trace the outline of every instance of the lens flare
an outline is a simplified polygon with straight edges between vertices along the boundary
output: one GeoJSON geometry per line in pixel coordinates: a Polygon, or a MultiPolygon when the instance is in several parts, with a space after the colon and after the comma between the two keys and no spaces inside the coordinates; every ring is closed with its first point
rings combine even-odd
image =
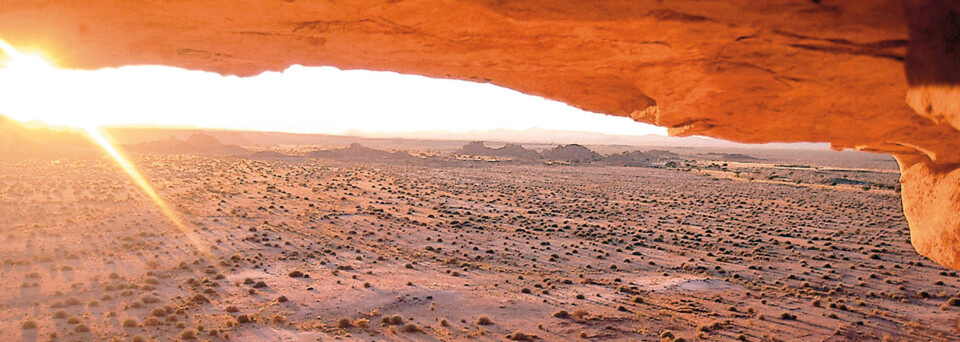
{"type": "MultiPolygon", "coordinates": [[[[137,169],[133,163],[123,154],[112,139],[95,124],[88,124],[83,127],[74,127],[84,130],[89,139],[101,147],[104,151],[134,182],[150,199],[181,233],[185,235],[198,251],[205,254],[209,252],[205,245],[199,238],[191,227],[183,221],[180,217],[163,199],[154,188],[137,169]]],[[[41,57],[23,54],[0,38],[0,50],[8,56],[8,60],[3,70],[11,72],[5,76],[16,75],[22,76],[24,82],[57,82],[51,71],[55,69],[41,57]]],[[[19,79],[0,79],[0,82],[15,82],[19,79]]],[[[58,94],[51,94],[52,98],[58,94]]]]}

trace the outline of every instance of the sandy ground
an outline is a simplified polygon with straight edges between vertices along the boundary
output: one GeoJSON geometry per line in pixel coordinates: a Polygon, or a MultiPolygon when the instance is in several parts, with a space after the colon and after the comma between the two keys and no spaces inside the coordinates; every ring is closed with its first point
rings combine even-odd
{"type": "MultiPolygon", "coordinates": [[[[174,226],[140,190],[108,160],[4,160],[0,165],[0,341],[172,340],[295,341],[363,340],[376,341],[542,340],[655,341],[664,339],[773,341],[820,340],[957,340],[960,303],[957,275],[918,256],[909,244],[907,228],[894,190],[847,186],[806,186],[793,170],[677,170],[623,167],[465,164],[455,167],[349,164],[326,161],[278,162],[183,156],[137,156],[134,160],[162,196],[195,231],[196,244],[174,226]]],[[[860,173],[858,179],[876,177],[878,183],[889,182],[889,173],[860,173]]]]}

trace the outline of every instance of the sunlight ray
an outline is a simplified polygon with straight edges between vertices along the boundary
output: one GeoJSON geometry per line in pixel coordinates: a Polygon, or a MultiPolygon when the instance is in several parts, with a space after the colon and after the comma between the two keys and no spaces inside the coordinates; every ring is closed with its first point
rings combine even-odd
{"type": "MultiPolygon", "coordinates": [[[[185,235],[194,247],[202,253],[206,254],[208,250],[204,243],[199,238],[191,227],[181,219],[179,215],[172,209],[138,170],[132,162],[117,148],[115,143],[96,124],[92,123],[84,127],[74,127],[83,129],[88,137],[100,147],[135,183],[173,224],[179,232],[185,235]]],[[[51,66],[38,56],[25,55],[21,53],[4,40],[0,39],[0,48],[8,57],[7,65],[2,69],[8,69],[23,74],[28,77],[41,77],[44,71],[53,70],[51,66]]],[[[46,82],[56,82],[56,80],[42,80],[46,82]]],[[[17,81],[15,80],[0,80],[1,81],[17,81]]]]}

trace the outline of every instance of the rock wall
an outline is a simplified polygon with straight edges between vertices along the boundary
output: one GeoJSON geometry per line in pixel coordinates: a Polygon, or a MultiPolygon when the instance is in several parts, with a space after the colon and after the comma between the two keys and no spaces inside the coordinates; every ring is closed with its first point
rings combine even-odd
{"type": "Polygon", "coordinates": [[[595,1],[547,0],[513,1],[475,0],[391,0],[323,1],[290,0],[130,1],[4,0],[0,5],[0,36],[19,47],[37,47],[62,67],[89,69],[134,64],[161,64],[239,75],[251,75],[296,64],[383,70],[492,83],[597,112],[623,116],[669,128],[672,135],[702,135],[742,142],[829,142],[835,147],[894,154],[901,163],[904,206],[918,251],[947,266],[960,268],[960,222],[957,167],[960,163],[960,2],[948,0],[725,0],[719,1],[601,0],[595,1]]]}

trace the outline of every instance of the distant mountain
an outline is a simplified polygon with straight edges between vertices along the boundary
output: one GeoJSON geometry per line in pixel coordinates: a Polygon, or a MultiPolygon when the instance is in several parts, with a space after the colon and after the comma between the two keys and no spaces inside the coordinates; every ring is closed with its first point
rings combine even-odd
{"type": "Polygon", "coordinates": [[[248,159],[265,160],[296,160],[303,158],[299,156],[287,155],[279,152],[273,151],[259,151],[243,156],[248,159]]]}
{"type": "Polygon", "coordinates": [[[680,160],[680,155],[674,152],[659,150],[651,150],[649,151],[632,151],[609,155],[603,159],[603,163],[610,165],[620,166],[643,167],[648,167],[654,164],[672,160],[680,160]]]}
{"type": "Polygon", "coordinates": [[[529,144],[561,144],[574,143],[586,145],[607,145],[681,147],[706,148],[739,148],[829,150],[829,143],[790,143],[746,144],[695,136],[689,137],[672,137],[652,134],[640,136],[628,135],[615,135],[599,133],[578,131],[554,130],[534,128],[523,130],[509,130],[503,129],[468,131],[464,132],[429,131],[409,132],[396,132],[388,133],[353,131],[347,133],[355,136],[371,138],[436,139],[436,140],[506,142],[529,144]]]}
{"type": "Polygon", "coordinates": [[[829,144],[821,143],[793,143],[743,144],[701,137],[670,137],[658,135],[632,136],[611,135],[587,132],[551,130],[535,128],[524,130],[491,130],[460,132],[425,131],[417,132],[383,133],[353,131],[341,135],[221,130],[190,128],[178,129],[174,128],[110,127],[108,131],[114,139],[124,144],[133,144],[175,137],[182,140],[192,134],[201,133],[215,137],[225,144],[232,144],[255,150],[281,145],[314,145],[320,147],[344,146],[353,143],[357,143],[374,148],[405,149],[409,150],[428,149],[452,152],[461,148],[463,144],[473,141],[485,141],[489,143],[511,143],[522,144],[528,148],[532,145],[539,147],[547,147],[559,144],[576,143],[584,145],[604,145],[628,147],[691,148],[719,148],[813,150],[829,151],[829,144]]]}
{"type": "Polygon", "coordinates": [[[716,160],[728,161],[741,162],[753,162],[763,160],[763,159],[751,156],[738,153],[722,153],[713,152],[709,153],[701,154],[708,158],[716,160]]]}
{"type": "Polygon", "coordinates": [[[565,161],[575,163],[580,163],[598,161],[604,159],[601,155],[579,144],[572,144],[568,145],[561,145],[549,150],[544,151],[542,155],[544,159],[556,161],[565,161]]]}
{"type": "Polygon", "coordinates": [[[321,150],[308,153],[305,157],[329,159],[348,161],[388,161],[411,160],[415,158],[408,153],[401,151],[391,152],[374,149],[355,143],[346,148],[330,150],[321,150]]]}
{"type": "Polygon", "coordinates": [[[184,154],[201,155],[224,156],[232,156],[247,155],[251,153],[244,148],[234,145],[226,145],[220,142],[217,138],[201,133],[191,134],[186,140],[180,140],[172,137],[167,139],[140,143],[128,145],[127,149],[132,152],[145,153],[168,154],[184,154]]]}
{"type": "Polygon", "coordinates": [[[456,154],[465,155],[486,156],[506,158],[521,160],[535,160],[541,158],[540,154],[536,151],[524,148],[524,147],[518,144],[507,144],[500,148],[492,148],[485,146],[482,141],[475,141],[465,145],[459,150],[454,153],[456,154]]]}

